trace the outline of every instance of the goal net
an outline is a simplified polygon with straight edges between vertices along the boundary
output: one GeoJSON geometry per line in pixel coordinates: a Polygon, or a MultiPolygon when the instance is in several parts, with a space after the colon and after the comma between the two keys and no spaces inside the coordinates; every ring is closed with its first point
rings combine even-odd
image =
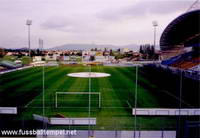
{"type": "Polygon", "coordinates": [[[90,100],[90,107],[94,107],[99,108],[101,107],[101,96],[100,92],[56,92],[55,95],[55,107],[58,108],[75,108],[88,107],[89,105],[89,98],[90,100]]]}

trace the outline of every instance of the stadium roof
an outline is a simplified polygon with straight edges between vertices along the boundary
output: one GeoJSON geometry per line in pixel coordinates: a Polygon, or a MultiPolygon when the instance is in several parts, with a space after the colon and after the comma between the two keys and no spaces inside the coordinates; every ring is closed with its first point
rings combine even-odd
{"type": "Polygon", "coordinates": [[[199,45],[200,41],[200,10],[194,10],[196,11],[191,11],[183,14],[178,17],[171,22],[165,29],[162,34],[160,40],[160,46],[161,50],[167,50],[174,47],[176,45],[181,45],[188,46],[199,45]]]}

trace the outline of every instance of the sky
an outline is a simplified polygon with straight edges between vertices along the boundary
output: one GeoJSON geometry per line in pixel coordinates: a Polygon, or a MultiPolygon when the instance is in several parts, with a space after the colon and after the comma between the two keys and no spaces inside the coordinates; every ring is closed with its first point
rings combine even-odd
{"type": "Polygon", "coordinates": [[[45,48],[49,48],[65,44],[89,44],[93,43],[98,44],[110,44],[119,46],[122,45],[137,44],[139,45],[148,43],[153,45],[153,28],[152,21],[157,21],[158,23],[156,36],[157,36],[156,43],[159,44],[159,40],[162,33],[165,28],[173,19],[186,12],[194,0],[0,0],[0,47],[11,48],[16,48],[27,47],[28,43],[26,19],[32,19],[31,32],[31,48],[38,48],[38,40],[39,38],[43,39],[45,48]]]}

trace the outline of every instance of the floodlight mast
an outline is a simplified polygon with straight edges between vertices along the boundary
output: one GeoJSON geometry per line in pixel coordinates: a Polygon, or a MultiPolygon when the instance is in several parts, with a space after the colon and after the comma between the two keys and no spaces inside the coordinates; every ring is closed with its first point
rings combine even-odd
{"type": "Polygon", "coordinates": [[[186,12],[187,12],[198,9],[200,8],[200,1],[199,0],[195,0],[192,4],[187,10],[186,12]]]}
{"type": "Polygon", "coordinates": [[[26,24],[28,27],[28,42],[29,54],[30,59],[31,57],[30,44],[30,25],[32,25],[32,20],[27,19],[26,24]]]}
{"type": "Polygon", "coordinates": [[[156,45],[156,28],[158,25],[157,21],[153,21],[152,23],[154,28],[154,48],[156,45]]]}
{"type": "Polygon", "coordinates": [[[89,101],[88,105],[89,103],[88,108],[88,112],[89,120],[88,131],[88,135],[91,136],[92,135],[91,132],[90,120],[91,114],[91,75],[90,77],[91,71],[91,65],[89,65],[89,74],[90,72],[89,76],[89,80],[88,78],[89,84],[88,82],[89,86],[89,97],[88,101],[89,99],[88,103],[89,101]]]}
{"type": "Polygon", "coordinates": [[[136,66],[135,79],[135,106],[134,104],[135,108],[134,106],[135,110],[134,123],[134,138],[136,138],[137,122],[137,100],[138,86],[138,66],[136,66]]]}
{"type": "MultiPolygon", "coordinates": [[[[44,68],[45,70],[45,66],[43,63],[42,74],[42,79],[43,77],[42,82],[42,113],[44,117],[45,115],[45,73],[44,68]]],[[[39,48],[40,46],[42,53],[43,51],[43,39],[39,38],[39,48]]],[[[46,125],[45,120],[43,124],[43,129],[46,129],[47,127],[47,123],[46,125]]]]}

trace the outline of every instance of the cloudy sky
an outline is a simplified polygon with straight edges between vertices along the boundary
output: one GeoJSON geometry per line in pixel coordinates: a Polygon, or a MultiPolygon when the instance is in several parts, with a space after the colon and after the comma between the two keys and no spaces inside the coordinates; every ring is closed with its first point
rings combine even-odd
{"type": "Polygon", "coordinates": [[[152,21],[156,20],[159,25],[157,28],[157,44],[159,41],[160,35],[164,29],[173,19],[186,11],[195,0],[0,0],[0,47],[14,48],[27,47],[27,27],[25,24],[27,18],[33,20],[31,27],[31,47],[38,48],[38,39],[41,38],[44,40],[44,46],[47,48],[61,45],[69,43],[81,43],[88,44],[86,43],[122,45],[135,44],[153,43],[153,32],[152,21]]]}

